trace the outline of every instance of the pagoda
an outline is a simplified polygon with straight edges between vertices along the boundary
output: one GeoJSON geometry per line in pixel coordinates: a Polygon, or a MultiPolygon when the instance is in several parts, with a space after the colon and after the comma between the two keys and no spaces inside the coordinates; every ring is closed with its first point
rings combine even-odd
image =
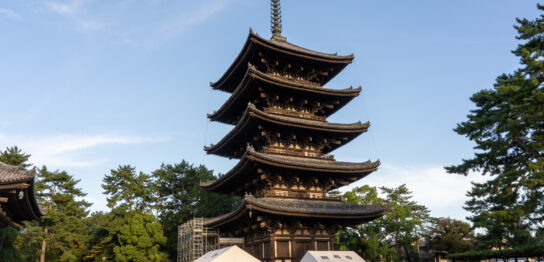
{"type": "Polygon", "coordinates": [[[350,124],[330,123],[326,119],[361,93],[361,88],[331,89],[322,87],[355,59],[353,55],[344,56],[313,51],[289,43],[281,34],[281,19],[279,0],[272,0],[272,39],[265,39],[250,31],[241,52],[224,74],[217,82],[211,83],[213,89],[231,93],[227,101],[216,111],[208,115],[209,120],[235,125],[225,137],[215,144],[205,147],[207,153],[240,160],[231,170],[216,180],[200,183],[204,190],[224,194],[241,196],[242,202],[234,211],[218,217],[205,220],[204,226],[219,229],[222,237],[243,238],[245,250],[262,261],[299,261],[308,250],[333,250],[334,233],[346,226],[354,226],[380,217],[386,213],[386,208],[379,206],[367,206],[345,203],[338,197],[327,195],[329,191],[354,182],[377,170],[379,163],[369,161],[357,163],[336,161],[330,153],[368,130],[370,124],[358,122],[350,124]]]}

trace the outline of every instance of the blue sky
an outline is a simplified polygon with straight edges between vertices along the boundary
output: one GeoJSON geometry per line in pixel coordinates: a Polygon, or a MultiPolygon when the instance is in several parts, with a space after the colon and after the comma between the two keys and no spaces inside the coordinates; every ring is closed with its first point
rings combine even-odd
{"type": "MultiPolygon", "coordinates": [[[[105,198],[100,187],[102,176],[121,164],[130,164],[145,172],[153,171],[163,163],[179,162],[183,159],[225,173],[237,162],[205,153],[202,146],[218,141],[232,126],[209,122],[204,115],[220,107],[227,97],[226,93],[211,90],[208,83],[218,79],[240,51],[250,28],[264,37],[269,37],[269,1],[214,0],[192,1],[142,0],[107,1],[87,0],[14,0],[0,2],[0,147],[17,145],[32,156],[31,163],[68,171],[82,181],[80,185],[94,204],[93,210],[105,209],[105,198]]],[[[513,71],[520,63],[510,52],[518,44],[513,27],[516,17],[537,17],[536,1],[479,0],[435,1],[428,0],[408,1],[305,1],[283,0],[283,34],[292,43],[319,51],[355,55],[355,61],[328,84],[329,88],[363,87],[362,95],[330,118],[330,122],[372,121],[371,130],[333,153],[339,161],[381,160],[382,168],[354,185],[394,186],[407,183],[417,201],[430,207],[432,215],[463,218],[468,214],[461,208],[471,180],[483,180],[479,175],[464,177],[444,173],[443,166],[457,163],[473,154],[472,143],[451,131],[457,123],[464,120],[472,105],[468,98],[478,90],[491,87],[498,74],[513,71]]]]}

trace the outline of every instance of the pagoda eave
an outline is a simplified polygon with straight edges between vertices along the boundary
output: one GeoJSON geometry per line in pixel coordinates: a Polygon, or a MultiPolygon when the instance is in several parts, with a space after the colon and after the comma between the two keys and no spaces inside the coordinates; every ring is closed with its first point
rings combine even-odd
{"type": "MultiPolygon", "coordinates": [[[[347,162],[340,162],[325,160],[315,160],[300,158],[291,158],[257,152],[250,147],[236,166],[224,175],[215,180],[203,182],[200,185],[202,189],[213,192],[227,194],[243,194],[243,191],[237,191],[238,187],[253,179],[259,174],[259,170],[268,169],[279,169],[284,170],[283,173],[289,173],[296,171],[303,177],[307,174],[311,176],[317,175],[324,179],[331,178],[352,182],[363,178],[376,170],[381,165],[379,161],[373,162],[369,161],[357,163],[347,162]]],[[[343,186],[343,183],[332,185],[330,190],[343,186]]]]}
{"type": "Polygon", "coordinates": [[[278,128],[285,129],[287,128],[301,130],[304,132],[311,132],[332,135],[339,137],[344,137],[344,140],[331,144],[329,148],[323,150],[323,153],[328,153],[334,150],[355,138],[359,135],[367,131],[370,126],[370,122],[364,123],[358,122],[351,124],[338,124],[278,115],[265,112],[257,109],[253,104],[249,103],[242,117],[237,123],[235,127],[222,139],[216,144],[204,147],[208,154],[214,154],[231,158],[240,158],[242,152],[234,153],[241,148],[244,148],[248,139],[259,132],[260,123],[264,124],[273,125],[278,128]]]}
{"type": "Polygon", "coordinates": [[[333,54],[329,54],[318,52],[300,47],[287,42],[270,39],[265,39],[250,31],[245,43],[239,54],[231,65],[219,80],[210,84],[213,89],[220,90],[232,93],[236,87],[234,83],[239,82],[247,68],[246,68],[249,61],[250,54],[257,53],[259,49],[266,50],[269,52],[273,52],[278,55],[289,57],[295,60],[301,60],[308,64],[321,64],[330,68],[336,68],[321,84],[323,85],[331,79],[337,74],[354,59],[353,55],[344,56],[333,54]]]}
{"type": "Polygon", "coordinates": [[[251,195],[246,195],[240,206],[230,213],[217,217],[208,219],[204,222],[204,226],[220,228],[234,224],[244,217],[249,216],[250,210],[259,211],[265,214],[299,218],[327,220],[340,224],[355,225],[370,221],[385,215],[387,211],[387,207],[381,206],[366,206],[338,201],[311,200],[297,199],[271,198],[258,198],[251,195]]]}
{"type": "Polygon", "coordinates": [[[330,116],[360,94],[361,88],[330,89],[303,82],[298,82],[265,73],[260,71],[253,66],[249,65],[244,77],[241,82],[226,102],[216,111],[207,117],[212,121],[217,121],[229,124],[234,124],[238,116],[246,109],[241,105],[245,105],[255,97],[259,96],[259,90],[251,87],[258,86],[262,88],[272,89],[280,92],[300,94],[299,95],[316,97],[320,100],[327,101],[334,101],[336,104],[330,108],[324,107],[325,114],[324,117],[330,116]]]}

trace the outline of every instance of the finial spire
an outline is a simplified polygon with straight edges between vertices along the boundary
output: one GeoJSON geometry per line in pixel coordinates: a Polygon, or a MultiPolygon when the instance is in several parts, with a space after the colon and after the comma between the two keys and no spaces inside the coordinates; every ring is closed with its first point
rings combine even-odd
{"type": "Polygon", "coordinates": [[[271,38],[275,40],[286,41],[286,38],[281,36],[282,28],[281,11],[280,0],[271,0],[271,31],[273,35],[271,38]]]}

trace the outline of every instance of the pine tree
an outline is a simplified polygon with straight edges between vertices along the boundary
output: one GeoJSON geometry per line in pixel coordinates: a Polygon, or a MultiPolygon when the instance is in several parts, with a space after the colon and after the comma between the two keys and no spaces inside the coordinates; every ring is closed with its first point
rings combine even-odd
{"type": "MultiPolygon", "coordinates": [[[[471,171],[479,172],[490,177],[489,181],[481,183],[473,183],[472,188],[467,195],[472,198],[466,202],[465,209],[474,214],[469,218],[475,228],[483,228],[487,232],[479,239],[487,247],[514,247],[528,243],[533,232],[541,232],[544,220],[544,47],[544,14],[535,20],[517,19],[518,38],[522,43],[512,52],[520,58],[521,68],[510,74],[504,74],[498,77],[493,89],[478,91],[470,99],[477,106],[468,116],[468,120],[459,124],[454,130],[459,134],[464,135],[476,143],[474,158],[465,160],[459,165],[446,167],[448,172],[466,175],[471,171]]],[[[544,5],[538,5],[538,9],[544,10],[544,5]]]]}
{"type": "Polygon", "coordinates": [[[126,165],[113,170],[104,177],[102,187],[107,196],[108,206],[113,209],[107,214],[100,213],[94,214],[91,218],[94,229],[90,250],[85,259],[91,261],[101,261],[102,259],[120,261],[164,261],[167,255],[160,250],[166,241],[161,226],[156,220],[152,213],[156,199],[153,192],[153,185],[150,180],[150,176],[142,172],[137,174],[134,167],[126,165]]]}
{"type": "Polygon", "coordinates": [[[228,197],[214,193],[203,191],[200,187],[200,182],[216,179],[212,171],[201,165],[196,167],[183,160],[181,163],[169,164],[162,164],[160,168],[153,172],[154,187],[159,196],[157,209],[159,220],[163,226],[165,234],[167,238],[166,250],[168,251],[170,258],[175,258],[177,249],[177,232],[178,226],[194,217],[212,217],[224,214],[230,212],[233,206],[239,203],[240,199],[236,197],[228,197]]]}
{"type": "Polygon", "coordinates": [[[64,171],[49,171],[45,166],[38,170],[38,179],[36,183],[36,195],[42,206],[48,206],[48,210],[41,223],[31,223],[29,226],[17,241],[17,245],[21,251],[21,256],[28,261],[35,261],[38,254],[40,259],[46,261],[73,261],[81,259],[86,251],[89,238],[86,220],[90,203],[82,199],[86,194],[76,185],[80,182],[64,171]],[[36,240],[41,240],[38,246],[36,240]]]}

